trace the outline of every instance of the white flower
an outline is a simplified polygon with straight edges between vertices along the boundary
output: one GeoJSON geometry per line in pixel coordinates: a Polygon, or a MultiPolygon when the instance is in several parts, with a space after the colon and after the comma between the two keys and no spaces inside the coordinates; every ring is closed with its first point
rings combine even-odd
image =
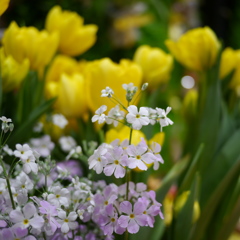
{"type": "Polygon", "coordinates": [[[10,156],[14,155],[13,154],[12,148],[11,150],[7,144],[5,145],[4,145],[3,149],[5,153],[6,153],[10,156]]]}
{"type": "Polygon", "coordinates": [[[22,159],[23,167],[23,171],[27,174],[28,174],[32,171],[33,173],[37,174],[38,170],[38,166],[35,162],[36,159],[35,158],[32,154],[31,156],[30,156],[26,159],[22,159]]]}
{"type": "Polygon", "coordinates": [[[16,189],[17,190],[26,195],[28,192],[28,191],[32,190],[34,185],[33,184],[30,178],[23,172],[21,172],[16,178],[16,180],[14,182],[14,186],[16,189]]]}
{"type": "Polygon", "coordinates": [[[62,150],[66,152],[69,152],[72,148],[76,147],[77,144],[75,140],[70,136],[64,136],[59,139],[59,143],[61,147],[62,150]]]}
{"type": "Polygon", "coordinates": [[[82,153],[82,149],[81,146],[78,146],[70,150],[69,154],[67,155],[66,160],[68,160],[72,157],[76,158],[80,156],[79,155],[83,154],[82,153]]]}
{"type": "Polygon", "coordinates": [[[107,116],[102,112],[105,112],[107,110],[107,106],[106,105],[102,105],[99,109],[97,109],[95,113],[97,114],[92,117],[92,122],[94,122],[98,121],[99,124],[104,123],[106,119],[107,116]]]}
{"type": "Polygon", "coordinates": [[[77,216],[76,212],[70,212],[68,216],[67,216],[65,211],[61,210],[61,212],[60,210],[58,214],[59,220],[58,218],[58,223],[61,224],[61,230],[64,234],[65,233],[69,232],[69,230],[73,230],[77,228],[78,227],[78,223],[74,220],[76,220],[78,215],[77,216]]]}
{"type": "Polygon", "coordinates": [[[106,120],[107,125],[108,124],[112,124],[112,122],[115,127],[118,125],[118,124],[120,120],[124,119],[124,115],[125,115],[124,111],[120,111],[120,109],[119,105],[117,105],[109,111],[108,116],[106,120]]]}
{"type": "Polygon", "coordinates": [[[126,117],[127,118],[127,122],[132,124],[132,128],[138,130],[140,130],[143,125],[147,125],[151,122],[150,121],[148,117],[148,112],[147,108],[143,107],[140,107],[140,112],[135,105],[131,105],[126,109],[128,109],[128,113],[126,117]]]}
{"type": "Polygon", "coordinates": [[[0,120],[4,123],[8,123],[13,121],[9,118],[4,117],[6,116],[2,116],[1,118],[0,116],[0,120]]]}
{"type": "Polygon", "coordinates": [[[93,155],[88,159],[89,167],[89,169],[94,169],[98,175],[99,174],[103,171],[103,169],[106,165],[107,164],[107,160],[105,156],[103,155],[107,153],[107,148],[103,146],[101,146],[96,150],[95,150],[93,155]]]}
{"type": "Polygon", "coordinates": [[[112,97],[113,93],[114,95],[114,91],[109,87],[107,87],[101,91],[102,95],[101,93],[101,97],[110,97],[108,98],[112,97]]]}
{"type": "Polygon", "coordinates": [[[31,149],[28,144],[20,145],[22,144],[16,144],[16,149],[18,149],[14,151],[14,155],[19,158],[22,159],[26,159],[30,156],[34,154],[33,153],[31,149]]]}
{"type": "Polygon", "coordinates": [[[161,128],[166,126],[174,124],[173,123],[173,121],[167,117],[167,114],[171,111],[171,107],[167,107],[166,112],[165,110],[160,108],[156,108],[157,114],[157,120],[160,124],[161,126],[161,128]]]}
{"type": "Polygon", "coordinates": [[[154,155],[155,156],[153,169],[156,170],[158,169],[160,164],[158,163],[164,163],[164,161],[160,154],[161,148],[160,144],[159,144],[156,142],[152,142],[150,148],[150,149],[154,155]]]}
{"type": "Polygon", "coordinates": [[[138,88],[136,86],[135,87],[133,83],[128,83],[130,84],[124,84],[122,85],[123,89],[124,89],[128,92],[135,93],[136,92],[138,88]]]}
{"type": "Polygon", "coordinates": [[[33,128],[33,131],[36,132],[41,132],[43,128],[43,123],[42,122],[38,122],[38,124],[37,122],[33,128]]]}
{"type": "Polygon", "coordinates": [[[12,222],[15,223],[14,227],[19,227],[23,229],[25,229],[29,227],[30,226],[36,229],[40,229],[43,225],[44,224],[44,220],[43,217],[37,215],[37,211],[36,208],[32,202],[28,203],[23,207],[22,211],[18,210],[12,210],[9,215],[12,222]]]}
{"type": "Polygon", "coordinates": [[[46,157],[50,155],[51,151],[54,147],[55,146],[53,142],[51,142],[51,139],[49,135],[44,135],[44,136],[40,138],[36,138],[30,139],[30,143],[33,149],[39,153],[42,157],[46,157]]]}
{"type": "Polygon", "coordinates": [[[65,188],[59,187],[61,186],[58,186],[54,187],[50,190],[54,193],[52,193],[47,196],[47,200],[52,204],[56,206],[56,207],[60,207],[61,205],[68,206],[69,204],[69,190],[65,188]]]}
{"type": "Polygon", "coordinates": [[[148,112],[149,120],[150,120],[150,124],[153,125],[156,123],[157,113],[157,111],[156,110],[151,108],[147,108],[148,112]]]}
{"type": "Polygon", "coordinates": [[[67,124],[68,124],[68,120],[61,114],[54,114],[52,117],[52,121],[54,125],[58,126],[59,128],[64,129],[67,124]]]}

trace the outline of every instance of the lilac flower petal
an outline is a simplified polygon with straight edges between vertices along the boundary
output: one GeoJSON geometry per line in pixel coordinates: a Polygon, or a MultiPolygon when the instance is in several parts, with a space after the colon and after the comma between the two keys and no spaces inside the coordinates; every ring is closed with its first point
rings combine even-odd
{"type": "Polygon", "coordinates": [[[78,227],[78,223],[76,222],[69,222],[68,224],[71,230],[72,229],[73,230],[77,228],[78,227]]]}
{"type": "Polygon", "coordinates": [[[122,203],[121,201],[120,207],[120,211],[126,213],[127,214],[131,214],[132,212],[132,204],[128,201],[123,201],[122,203]]]}
{"type": "Polygon", "coordinates": [[[126,228],[128,226],[129,216],[121,215],[118,220],[118,223],[122,228],[126,228]]]}
{"type": "Polygon", "coordinates": [[[71,221],[75,221],[77,217],[77,214],[74,212],[70,212],[68,216],[68,219],[71,221]]]}
{"type": "Polygon", "coordinates": [[[144,214],[140,215],[135,216],[135,219],[138,225],[142,226],[146,226],[147,224],[147,216],[144,214]]]}
{"type": "Polygon", "coordinates": [[[133,234],[138,232],[139,230],[139,226],[136,222],[136,221],[132,219],[132,221],[131,219],[127,227],[128,232],[133,234]]]}
{"type": "Polygon", "coordinates": [[[64,222],[61,227],[61,231],[64,233],[70,232],[69,231],[69,227],[68,223],[64,222]]]}
{"type": "Polygon", "coordinates": [[[43,217],[40,216],[36,216],[31,219],[30,220],[30,224],[31,224],[33,228],[37,228],[37,229],[42,227],[44,223],[44,221],[43,217]]]}
{"type": "Polygon", "coordinates": [[[110,223],[108,224],[103,227],[104,235],[112,235],[113,233],[113,227],[112,223],[110,223]]]}
{"type": "Polygon", "coordinates": [[[124,177],[126,172],[125,168],[121,167],[122,166],[117,166],[115,171],[114,176],[117,178],[123,178],[124,177]]]}
{"type": "Polygon", "coordinates": [[[13,231],[18,238],[21,238],[27,235],[28,233],[28,229],[17,228],[13,228],[12,227],[13,231]]]}
{"type": "Polygon", "coordinates": [[[27,203],[23,208],[23,210],[24,216],[28,219],[32,217],[36,212],[36,208],[33,203],[27,203]]]}
{"type": "Polygon", "coordinates": [[[113,173],[115,169],[114,165],[112,164],[108,165],[104,168],[104,174],[107,176],[111,176],[113,173]]]}
{"type": "Polygon", "coordinates": [[[137,167],[142,170],[147,170],[147,168],[146,164],[145,164],[141,161],[137,161],[136,164],[137,167]]]}
{"type": "Polygon", "coordinates": [[[24,217],[21,211],[17,210],[14,210],[10,212],[10,215],[9,215],[13,223],[17,223],[24,220],[24,217]]]}
{"type": "Polygon", "coordinates": [[[146,206],[141,202],[137,202],[134,204],[134,208],[133,213],[136,215],[142,214],[144,210],[145,211],[146,210],[146,206]]]}

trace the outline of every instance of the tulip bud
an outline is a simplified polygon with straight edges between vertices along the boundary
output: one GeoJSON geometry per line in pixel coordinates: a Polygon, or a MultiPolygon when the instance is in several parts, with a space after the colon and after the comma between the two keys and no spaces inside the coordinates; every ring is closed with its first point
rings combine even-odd
{"type": "Polygon", "coordinates": [[[206,70],[210,68],[215,64],[218,53],[220,48],[220,44],[214,32],[208,27],[202,28],[197,28],[190,30],[181,36],[179,40],[175,42],[171,40],[167,40],[166,43],[167,46],[170,51],[179,62],[186,67],[192,70],[198,71],[202,71],[206,70]]]}

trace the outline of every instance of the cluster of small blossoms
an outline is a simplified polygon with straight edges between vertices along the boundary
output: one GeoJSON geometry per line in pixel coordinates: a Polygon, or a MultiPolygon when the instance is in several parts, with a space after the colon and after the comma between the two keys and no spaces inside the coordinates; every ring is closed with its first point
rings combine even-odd
{"type": "MultiPolygon", "coordinates": [[[[104,189],[105,190],[95,196],[95,200],[96,204],[95,213],[99,214],[99,219],[103,228],[104,234],[111,234],[114,232],[120,235],[126,231],[133,234],[138,232],[140,227],[146,226],[153,227],[154,221],[154,217],[158,215],[163,218],[160,207],[162,206],[155,198],[155,191],[146,191],[147,187],[144,183],[133,183],[127,178],[126,183],[118,187],[114,184],[111,184],[104,189]]],[[[161,148],[160,144],[153,142],[149,147],[143,137],[137,145],[131,144],[132,132],[131,130],[129,138],[121,142],[117,139],[109,144],[104,143],[100,145],[88,159],[89,165],[89,169],[93,169],[99,174],[103,172],[107,177],[113,175],[117,178],[123,178],[133,169],[138,168],[141,170],[148,170],[148,165],[153,164],[154,171],[158,169],[163,160],[160,154],[161,148]]],[[[116,127],[119,122],[128,126],[132,129],[140,130],[143,126],[152,125],[159,123],[161,128],[174,124],[167,116],[171,109],[169,106],[166,110],[159,108],[154,109],[147,107],[138,107],[132,104],[134,97],[137,92],[137,88],[131,83],[122,85],[126,92],[126,99],[129,107],[125,107],[114,95],[114,91],[108,87],[102,90],[102,97],[106,97],[110,98],[118,104],[106,114],[107,107],[105,104],[96,110],[95,114],[92,118],[92,122],[112,124],[116,127]]],[[[145,83],[140,90],[143,91],[148,87],[145,83]]]]}
{"type": "MultiPolygon", "coordinates": [[[[118,100],[114,97],[114,93],[111,88],[107,87],[106,89],[102,90],[102,97],[114,98],[112,99],[119,103],[113,109],[112,107],[106,116],[105,112],[107,109],[107,105],[103,105],[98,109],[96,110],[95,114],[92,118],[92,122],[98,121],[99,125],[105,122],[108,124],[112,124],[116,127],[118,124],[120,122],[128,124],[132,129],[141,130],[142,126],[146,126],[150,124],[153,125],[159,123],[161,127],[165,127],[173,124],[173,121],[167,117],[168,113],[171,111],[171,107],[169,107],[165,110],[161,108],[155,108],[155,109],[147,107],[140,107],[138,110],[138,107],[134,105],[131,105],[125,108],[122,103],[118,102],[118,100]],[[124,111],[120,110],[120,106],[122,107],[124,111]]],[[[126,99],[130,104],[132,100],[137,91],[137,87],[136,87],[132,83],[128,84],[123,84],[123,87],[126,91],[126,99]]],[[[142,91],[146,89],[143,84],[142,91]]]]}
{"type": "Polygon", "coordinates": [[[147,145],[145,140],[143,138],[138,145],[129,144],[129,140],[127,139],[120,143],[121,142],[117,139],[109,144],[103,143],[95,150],[93,155],[89,157],[88,161],[89,163],[89,168],[95,170],[99,175],[102,171],[107,177],[113,175],[117,178],[122,178],[125,176],[127,168],[132,169],[138,168],[141,170],[147,170],[147,164],[154,164],[154,170],[158,169],[160,163],[163,163],[163,160],[160,154],[161,147],[158,143],[154,142],[149,146],[147,145]]]}
{"type": "Polygon", "coordinates": [[[49,158],[43,158],[27,144],[17,144],[13,154],[17,158],[15,168],[13,169],[1,160],[0,183],[0,239],[15,239],[34,240],[38,239],[42,240],[73,239],[80,240],[103,239],[110,240],[113,236],[104,236],[103,227],[97,219],[95,212],[96,205],[95,196],[105,189],[107,183],[101,182],[94,182],[82,177],[82,170],[79,166],[76,161],[72,160],[56,163],[49,158]],[[10,172],[12,173],[10,178],[10,172]]]}

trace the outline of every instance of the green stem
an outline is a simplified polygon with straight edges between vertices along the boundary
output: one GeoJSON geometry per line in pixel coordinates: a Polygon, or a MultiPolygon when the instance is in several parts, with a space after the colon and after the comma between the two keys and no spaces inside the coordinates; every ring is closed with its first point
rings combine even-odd
{"type": "MultiPolygon", "coordinates": [[[[126,174],[126,200],[128,201],[129,186],[130,176],[130,171],[127,167],[126,174]]],[[[129,144],[130,146],[131,144],[132,138],[132,134],[133,130],[131,127],[130,131],[129,144]]]]}
{"type": "Polygon", "coordinates": [[[9,193],[12,206],[13,209],[16,209],[14,202],[12,193],[11,188],[11,187],[8,174],[7,173],[7,172],[2,159],[2,155],[0,158],[0,161],[3,169],[3,171],[7,184],[7,186],[9,193]]]}

